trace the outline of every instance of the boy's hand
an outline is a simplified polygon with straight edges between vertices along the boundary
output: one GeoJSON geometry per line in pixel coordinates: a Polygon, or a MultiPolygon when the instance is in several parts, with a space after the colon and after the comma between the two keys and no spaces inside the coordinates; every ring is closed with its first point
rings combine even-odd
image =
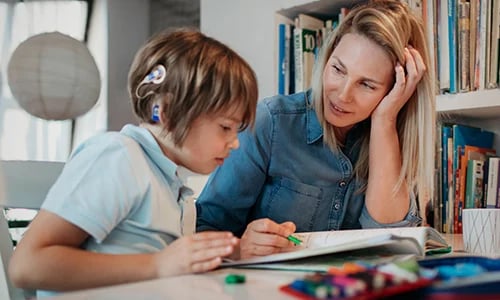
{"type": "Polygon", "coordinates": [[[157,268],[158,277],[164,277],[176,275],[205,272],[214,269],[220,265],[223,257],[230,255],[238,242],[238,239],[228,232],[213,232],[207,231],[179,238],[169,245],[163,250],[155,255],[155,261],[157,268]]]}
{"type": "Polygon", "coordinates": [[[282,252],[282,248],[287,248],[293,246],[293,243],[286,238],[290,235],[295,232],[296,228],[295,224],[291,222],[285,222],[280,225],[269,219],[266,218],[253,221],[249,224],[240,241],[240,259],[250,258],[256,256],[262,256],[282,252]]]}

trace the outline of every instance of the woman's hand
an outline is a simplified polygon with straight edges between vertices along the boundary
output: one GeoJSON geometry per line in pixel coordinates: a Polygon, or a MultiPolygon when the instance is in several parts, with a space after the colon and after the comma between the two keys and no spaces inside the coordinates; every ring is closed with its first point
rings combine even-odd
{"type": "Polygon", "coordinates": [[[165,277],[175,275],[204,272],[212,270],[220,265],[223,257],[230,255],[239,240],[229,232],[213,232],[207,231],[179,238],[169,245],[163,250],[155,255],[158,277],[165,277]]]}
{"type": "Polygon", "coordinates": [[[396,81],[392,89],[382,100],[372,114],[372,120],[380,120],[396,122],[398,113],[410,98],[414,92],[419,82],[422,78],[426,70],[426,67],[420,54],[417,50],[410,46],[405,49],[405,56],[406,60],[404,69],[398,62],[395,68],[396,81]],[[405,76],[405,68],[407,73],[405,76]]]}
{"type": "Polygon", "coordinates": [[[253,221],[249,224],[240,241],[240,259],[250,258],[256,256],[262,256],[281,252],[283,248],[291,247],[294,244],[286,238],[290,235],[295,232],[296,228],[295,224],[291,222],[286,222],[279,224],[269,219],[266,218],[253,221]]]}

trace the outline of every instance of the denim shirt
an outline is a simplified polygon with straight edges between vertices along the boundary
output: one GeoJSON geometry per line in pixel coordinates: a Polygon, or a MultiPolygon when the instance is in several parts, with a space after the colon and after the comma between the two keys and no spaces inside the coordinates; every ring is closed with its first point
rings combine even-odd
{"type": "Polygon", "coordinates": [[[353,164],[357,159],[359,152],[359,132],[362,126],[368,126],[367,121],[361,123],[350,131],[341,152],[333,152],[323,141],[323,131],[310,100],[310,91],[286,96],[280,95],[264,99],[258,103],[255,127],[239,134],[240,147],[232,152],[228,159],[211,174],[204,189],[196,202],[197,210],[197,231],[216,230],[228,230],[238,236],[242,235],[248,223],[258,218],[268,218],[278,223],[289,221],[294,221],[298,232],[381,227],[414,226],[420,222],[414,197],[412,197],[409,212],[403,221],[390,224],[380,224],[370,216],[365,206],[365,194],[357,191],[362,184],[353,178],[353,164]]]}

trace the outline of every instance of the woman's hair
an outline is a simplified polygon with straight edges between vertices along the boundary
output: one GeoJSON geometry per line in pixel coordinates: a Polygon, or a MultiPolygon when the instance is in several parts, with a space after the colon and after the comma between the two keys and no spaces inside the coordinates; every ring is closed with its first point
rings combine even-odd
{"type": "MultiPolygon", "coordinates": [[[[395,0],[376,0],[352,9],[336,30],[332,33],[323,46],[320,53],[314,69],[312,81],[312,95],[317,115],[324,129],[324,140],[336,152],[339,148],[339,142],[336,137],[334,127],[324,119],[324,107],[322,99],[323,91],[323,71],[332,53],[344,35],[350,33],[362,35],[381,47],[387,54],[392,61],[394,67],[398,61],[404,67],[405,63],[404,48],[410,45],[420,53],[427,68],[414,93],[398,114],[397,121],[397,127],[402,157],[402,166],[398,183],[394,188],[394,192],[403,184],[407,184],[411,191],[416,193],[423,199],[432,195],[433,190],[436,113],[435,105],[434,69],[429,57],[424,28],[422,21],[414,15],[403,1],[395,0]]],[[[366,189],[369,169],[368,159],[369,151],[370,124],[362,134],[359,158],[354,168],[354,175],[363,182],[362,190],[366,189]]]]}
{"type": "Polygon", "coordinates": [[[175,144],[181,146],[189,131],[193,121],[201,115],[222,113],[243,108],[244,114],[241,130],[253,125],[258,94],[257,80],[254,72],[245,60],[234,51],[222,43],[201,33],[197,29],[180,28],[162,32],[152,37],[136,54],[128,75],[128,92],[132,102],[134,112],[142,122],[155,123],[152,119],[153,106],[160,101],[164,105],[163,116],[167,121],[163,130],[171,134],[175,144]],[[155,72],[158,72],[158,66],[163,66],[162,79],[158,80],[146,80],[155,77],[155,72]]]}

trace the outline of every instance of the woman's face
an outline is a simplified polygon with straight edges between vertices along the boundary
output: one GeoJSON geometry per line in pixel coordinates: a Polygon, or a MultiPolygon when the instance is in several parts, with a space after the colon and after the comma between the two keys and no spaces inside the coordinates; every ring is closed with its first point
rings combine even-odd
{"type": "Polygon", "coordinates": [[[343,36],[331,55],[323,71],[323,94],[324,116],[328,123],[338,128],[340,132],[345,133],[352,128],[355,124],[368,118],[393,85],[394,79],[394,66],[386,52],[379,46],[362,35],[350,33],[343,36]]]}

